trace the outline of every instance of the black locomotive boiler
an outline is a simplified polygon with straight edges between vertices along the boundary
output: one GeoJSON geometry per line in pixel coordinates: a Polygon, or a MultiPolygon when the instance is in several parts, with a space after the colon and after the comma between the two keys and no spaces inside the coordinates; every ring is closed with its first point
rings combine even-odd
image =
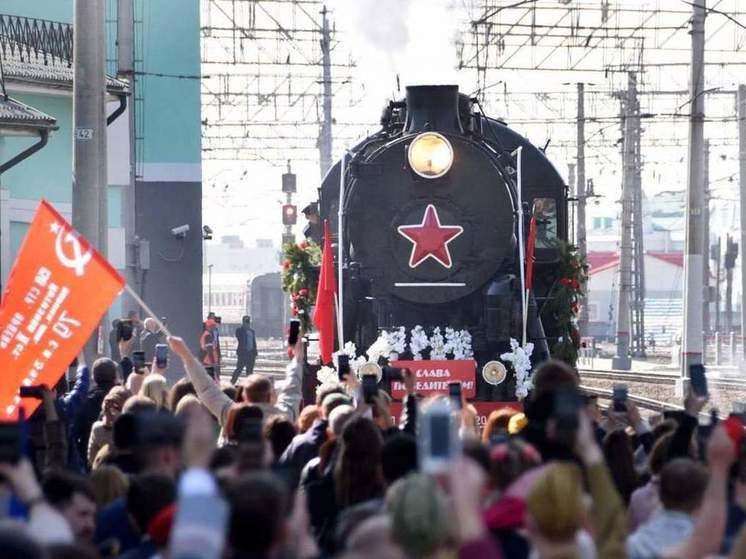
{"type": "MultiPolygon", "coordinates": [[[[528,316],[528,340],[535,344],[533,363],[548,357],[547,343],[556,333],[553,324],[542,324],[537,311],[557,277],[558,242],[567,239],[567,185],[544,153],[502,122],[484,115],[474,99],[459,93],[457,86],[408,86],[405,99],[389,103],[381,119],[381,129],[352,148],[344,160],[344,182],[340,183],[341,160],[329,171],[319,190],[319,214],[329,221],[337,244],[340,191],[343,187],[342,224],[344,337],[366,349],[383,329],[445,326],[469,330],[479,372],[484,364],[510,349],[510,338],[522,338],[522,316],[519,247],[519,211],[524,213],[525,238],[531,214],[537,218],[534,283],[528,316]],[[522,145],[521,196],[523,208],[519,206],[515,149],[522,145]]],[[[478,373],[478,399],[506,399],[513,395],[511,383],[489,386],[478,373]]]]}

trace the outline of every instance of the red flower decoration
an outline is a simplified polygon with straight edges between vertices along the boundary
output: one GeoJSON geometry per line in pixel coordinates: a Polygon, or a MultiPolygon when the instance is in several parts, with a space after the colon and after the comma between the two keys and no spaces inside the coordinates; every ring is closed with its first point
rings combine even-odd
{"type": "Polygon", "coordinates": [[[298,295],[301,297],[305,297],[309,294],[308,289],[304,288],[299,290],[298,295]]]}
{"type": "Polygon", "coordinates": [[[568,287],[572,285],[573,279],[571,278],[564,277],[559,279],[559,281],[561,285],[566,286],[568,287]]]}
{"type": "Polygon", "coordinates": [[[291,264],[289,260],[284,260],[282,265],[284,270],[286,271],[289,270],[291,264]]]}
{"type": "Polygon", "coordinates": [[[307,241],[304,240],[298,244],[298,247],[302,250],[304,250],[309,246],[307,241]]]}

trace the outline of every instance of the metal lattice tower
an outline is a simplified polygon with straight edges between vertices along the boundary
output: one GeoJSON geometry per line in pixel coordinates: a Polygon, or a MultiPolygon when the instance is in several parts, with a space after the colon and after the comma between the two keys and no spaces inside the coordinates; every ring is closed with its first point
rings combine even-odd
{"type": "Polygon", "coordinates": [[[288,159],[296,161],[321,161],[322,175],[331,162],[333,140],[342,143],[351,141],[356,136],[346,131],[346,123],[332,119],[332,105],[352,103],[351,72],[354,64],[341,46],[340,36],[321,0],[204,0],[202,10],[202,42],[203,150],[206,160],[262,160],[283,167],[288,159]]]}

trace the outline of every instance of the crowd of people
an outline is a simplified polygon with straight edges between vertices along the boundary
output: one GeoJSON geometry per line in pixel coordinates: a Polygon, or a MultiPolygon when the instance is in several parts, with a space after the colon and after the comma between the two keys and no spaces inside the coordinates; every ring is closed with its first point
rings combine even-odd
{"type": "MultiPolygon", "coordinates": [[[[179,337],[169,337],[170,365],[177,357],[187,374],[170,387],[156,360],[134,365],[131,357],[137,335],[127,340],[115,340],[117,361],[101,357],[89,366],[80,359],[69,383],[41,390],[39,408],[21,427],[27,435],[22,453],[12,453],[7,438],[0,439],[0,556],[11,559],[196,557],[238,559],[311,558],[320,557],[417,559],[455,557],[466,559],[532,558],[661,558],[746,557],[746,454],[743,449],[743,426],[738,419],[700,421],[707,398],[688,394],[682,411],[643,417],[632,402],[602,410],[596,398],[581,392],[577,371],[558,361],[544,362],[534,373],[534,388],[522,406],[496,409],[481,427],[474,407],[465,400],[454,406],[447,396],[420,396],[412,372],[401,370],[405,392],[398,421],[392,415],[392,401],[386,389],[364,398],[360,380],[353,374],[317,388],[315,401],[301,401],[306,348],[300,337],[283,380],[276,384],[261,374],[250,374],[235,384],[217,381],[179,337]],[[436,451],[422,439],[434,434],[424,427],[430,409],[447,404],[457,438],[440,469],[426,467],[425,453],[436,451]]],[[[244,350],[257,351],[254,337],[241,333],[244,350]]]]}

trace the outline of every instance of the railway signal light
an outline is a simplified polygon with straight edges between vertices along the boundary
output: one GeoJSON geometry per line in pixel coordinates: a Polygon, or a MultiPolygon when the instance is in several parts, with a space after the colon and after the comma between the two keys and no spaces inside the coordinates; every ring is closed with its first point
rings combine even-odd
{"type": "Polygon", "coordinates": [[[292,204],[285,204],[282,208],[282,213],[283,225],[295,225],[297,221],[297,207],[292,204]]]}
{"type": "Polygon", "coordinates": [[[297,189],[296,182],[296,174],[289,172],[282,175],[282,193],[296,193],[297,189]]]}

